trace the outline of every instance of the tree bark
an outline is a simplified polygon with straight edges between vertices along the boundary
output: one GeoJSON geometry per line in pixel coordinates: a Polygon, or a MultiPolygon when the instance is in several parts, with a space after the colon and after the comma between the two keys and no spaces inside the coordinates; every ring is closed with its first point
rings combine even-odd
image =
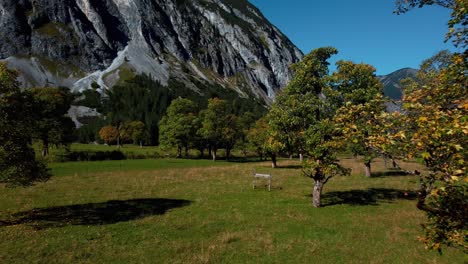
{"type": "Polygon", "coordinates": [[[371,162],[365,162],[365,176],[367,177],[371,177],[371,162]]]}
{"type": "Polygon", "coordinates": [[[181,158],[182,156],[182,149],[179,145],[177,148],[177,158],[181,158]]]}
{"type": "Polygon", "coordinates": [[[226,160],[229,160],[230,156],[231,150],[230,148],[226,148],[226,160]]]}
{"type": "Polygon", "coordinates": [[[199,149],[200,153],[200,158],[204,158],[204,149],[199,149]]]}
{"type": "Polygon", "coordinates": [[[217,155],[217,149],[212,149],[211,153],[212,151],[212,160],[215,161],[216,161],[217,155]]]}
{"type": "Polygon", "coordinates": [[[322,180],[315,180],[315,181],[312,198],[313,207],[317,208],[321,207],[321,194],[323,187],[323,183],[320,181],[322,180]]]}
{"type": "Polygon", "coordinates": [[[42,156],[45,157],[49,154],[49,144],[47,139],[43,139],[43,143],[42,156]]]}
{"type": "Polygon", "coordinates": [[[272,168],[277,168],[277,161],[276,154],[271,154],[272,166],[272,168]]]}

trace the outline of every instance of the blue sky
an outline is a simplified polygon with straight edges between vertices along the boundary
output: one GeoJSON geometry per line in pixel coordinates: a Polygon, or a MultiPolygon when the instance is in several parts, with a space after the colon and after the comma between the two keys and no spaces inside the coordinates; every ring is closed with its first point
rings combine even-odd
{"type": "Polygon", "coordinates": [[[448,49],[455,50],[450,42],[444,44],[445,34],[447,30],[447,22],[450,17],[450,10],[435,6],[430,6],[420,9],[415,9],[405,14],[399,15],[393,14],[395,0],[250,0],[250,2],[257,6],[272,23],[288,36],[291,41],[305,53],[322,46],[334,46],[341,52],[331,60],[332,64],[339,59],[351,60],[357,63],[363,62],[376,66],[378,75],[383,75],[405,67],[417,68],[422,60],[430,57],[442,49],[448,49]]]}

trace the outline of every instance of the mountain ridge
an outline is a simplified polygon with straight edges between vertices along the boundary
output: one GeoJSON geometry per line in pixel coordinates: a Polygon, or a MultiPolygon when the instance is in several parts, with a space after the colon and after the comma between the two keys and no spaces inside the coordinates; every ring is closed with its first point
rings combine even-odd
{"type": "Polygon", "coordinates": [[[401,85],[401,81],[407,78],[411,78],[415,79],[418,71],[419,70],[407,67],[395,71],[386,75],[378,76],[378,77],[384,86],[384,94],[388,97],[394,100],[398,101],[402,99],[403,94],[401,85]]]}
{"type": "Polygon", "coordinates": [[[170,78],[181,80],[194,90],[198,90],[193,80],[219,84],[227,89],[233,89],[243,96],[253,95],[271,102],[278,90],[285,86],[291,77],[289,65],[300,60],[303,54],[293,43],[264,17],[258,9],[247,1],[221,0],[138,0],[134,1],[114,0],[93,1],[89,0],[64,1],[42,0],[35,1],[25,0],[5,0],[0,3],[0,25],[0,38],[5,39],[0,46],[0,57],[22,72],[22,83],[26,86],[67,86],[77,90],[87,89],[95,82],[104,89],[111,87],[123,79],[142,73],[149,74],[165,85],[170,78]]]}

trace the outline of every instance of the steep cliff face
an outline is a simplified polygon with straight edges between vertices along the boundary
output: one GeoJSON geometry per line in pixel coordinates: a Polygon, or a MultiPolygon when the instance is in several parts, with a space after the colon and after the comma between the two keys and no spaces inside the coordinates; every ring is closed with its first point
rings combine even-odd
{"type": "Polygon", "coordinates": [[[301,59],[302,53],[276,28],[267,21],[256,8],[245,0],[83,0],[1,0],[0,5],[0,58],[8,61],[10,66],[20,69],[23,73],[23,84],[28,85],[64,85],[79,89],[87,89],[93,81],[105,88],[137,73],[146,73],[166,84],[171,77],[181,80],[194,89],[193,80],[219,83],[228,89],[236,89],[243,95],[251,93],[269,101],[281,87],[285,86],[291,76],[288,66],[301,59]]]}

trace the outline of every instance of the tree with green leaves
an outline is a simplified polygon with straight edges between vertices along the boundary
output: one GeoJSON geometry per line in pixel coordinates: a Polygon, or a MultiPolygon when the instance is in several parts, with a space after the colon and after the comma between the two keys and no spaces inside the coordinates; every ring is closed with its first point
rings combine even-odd
{"type": "Polygon", "coordinates": [[[260,118],[262,119],[257,120],[254,126],[250,128],[246,134],[246,139],[249,145],[250,149],[251,149],[257,153],[260,159],[262,162],[267,153],[267,149],[265,145],[268,141],[268,134],[269,128],[268,123],[265,118],[260,118]]]}
{"type": "Polygon", "coordinates": [[[370,65],[362,63],[356,64],[350,61],[337,61],[337,70],[331,77],[333,89],[338,92],[335,96],[331,95],[326,99],[335,101],[336,107],[340,106],[338,118],[338,124],[344,127],[351,126],[355,133],[343,133],[348,146],[348,150],[356,156],[362,156],[364,160],[365,170],[365,176],[371,177],[371,161],[380,154],[368,144],[369,137],[374,126],[373,121],[373,115],[385,110],[383,95],[383,86],[375,74],[376,69],[370,65]],[[359,109],[355,111],[349,111],[349,108],[359,109]]]}
{"type": "Polygon", "coordinates": [[[166,114],[159,123],[160,129],[160,141],[161,145],[169,147],[177,147],[177,158],[182,158],[182,149],[185,148],[185,155],[188,156],[188,150],[195,136],[196,128],[195,120],[197,116],[197,106],[193,101],[179,97],[171,102],[171,103],[167,110],[166,114]]]}
{"type": "Polygon", "coordinates": [[[277,167],[277,155],[286,148],[285,147],[284,144],[279,140],[278,131],[273,130],[269,125],[268,120],[268,116],[265,116],[257,121],[253,127],[248,131],[247,136],[249,143],[253,150],[257,152],[261,160],[263,160],[263,157],[270,156],[272,163],[271,165],[273,169],[277,167]]]}
{"type": "Polygon", "coordinates": [[[230,160],[232,150],[240,138],[242,138],[243,132],[243,131],[240,126],[239,122],[239,118],[236,115],[230,114],[225,117],[226,122],[226,126],[223,130],[223,147],[225,148],[226,152],[226,160],[230,160]]]}
{"type": "Polygon", "coordinates": [[[417,207],[427,213],[428,221],[425,225],[426,236],[421,239],[430,248],[440,250],[442,245],[456,246],[468,253],[468,229],[466,223],[468,216],[467,203],[468,183],[466,169],[468,133],[467,117],[468,113],[468,79],[467,75],[468,67],[468,2],[464,0],[416,0],[408,1],[398,0],[397,7],[402,14],[414,7],[422,7],[426,5],[436,4],[452,9],[451,19],[448,23],[449,29],[446,40],[452,39],[455,46],[463,49],[463,53],[457,53],[450,56],[446,54],[439,54],[423,63],[422,68],[418,75],[418,81],[407,81],[404,86],[405,95],[403,99],[404,115],[400,116],[399,131],[388,136],[386,140],[376,140],[376,145],[396,145],[406,152],[408,157],[418,157],[422,159],[428,172],[418,172],[420,183],[417,207]],[[442,67],[432,67],[432,65],[442,65],[442,67]]]}
{"type": "Polygon", "coordinates": [[[458,54],[452,57],[453,63],[445,69],[438,71],[421,72],[426,80],[422,83],[415,81],[406,84],[404,88],[405,94],[403,102],[406,113],[402,118],[404,136],[399,138],[402,145],[409,157],[422,157],[428,172],[419,174],[421,187],[418,198],[418,208],[427,212],[430,221],[426,225],[426,236],[423,240],[431,248],[439,249],[442,243],[460,247],[468,251],[467,239],[468,235],[466,223],[468,216],[467,194],[468,188],[466,168],[466,161],[468,157],[468,151],[464,148],[468,147],[468,79],[466,73],[468,66],[467,58],[458,54]]]}
{"type": "Polygon", "coordinates": [[[127,122],[136,121],[142,121],[145,125],[149,145],[157,145],[159,142],[159,123],[171,101],[172,101],[173,95],[169,88],[162,85],[157,81],[153,80],[151,76],[141,75],[120,85],[115,86],[111,89],[107,90],[103,99],[107,115],[107,120],[114,126],[118,128],[127,122]]]}
{"type": "Polygon", "coordinates": [[[272,105],[272,109],[268,115],[271,128],[278,135],[282,135],[292,127],[296,135],[281,141],[285,144],[292,142],[300,142],[301,148],[309,157],[303,164],[303,174],[314,180],[313,197],[312,203],[314,207],[320,207],[323,187],[330,179],[337,175],[345,175],[349,172],[339,164],[335,153],[343,147],[341,141],[337,140],[339,134],[333,121],[334,113],[336,108],[333,104],[334,100],[327,100],[327,93],[331,93],[328,65],[328,59],[338,51],[334,48],[327,47],[314,50],[304,57],[302,61],[291,66],[294,74],[292,79],[286,88],[277,98],[276,102],[272,105]],[[283,118],[276,118],[283,111],[283,118]]]}
{"type": "Polygon", "coordinates": [[[217,98],[213,98],[208,100],[208,108],[200,112],[201,120],[201,127],[198,133],[207,141],[210,148],[213,160],[214,162],[217,158],[217,151],[225,146],[226,136],[231,137],[232,130],[231,125],[228,119],[229,114],[226,101],[217,98]]]}
{"type": "Polygon", "coordinates": [[[49,87],[43,88],[33,88],[28,90],[28,91],[33,99],[33,110],[34,124],[33,137],[42,141],[42,155],[47,156],[49,152],[49,148],[50,144],[59,145],[68,145],[74,140],[73,136],[74,134],[75,126],[72,120],[67,115],[69,109],[74,98],[70,92],[64,88],[64,89],[49,87]]]}
{"type": "Polygon", "coordinates": [[[141,148],[142,146],[146,136],[145,131],[145,125],[143,122],[139,121],[130,121],[124,123],[120,125],[119,130],[120,141],[123,143],[127,143],[131,142],[135,145],[140,145],[141,148]]]}
{"type": "Polygon", "coordinates": [[[130,136],[132,140],[134,145],[140,145],[140,149],[143,145],[143,142],[147,136],[145,132],[146,127],[144,123],[140,121],[132,121],[128,123],[128,125],[130,128],[130,136]]]}
{"type": "Polygon", "coordinates": [[[255,125],[256,121],[256,117],[253,113],[249,112],[247,112],[243,114],[238,118],[239,132],[239,139],[236,144],[236,148],[240,149],[244,155],[245,156],[247,155],[247,151],[249,147],[249,143],[248,140],[247,135],[250,129],[255,125]]]}
{"type": "Polygon", "coordinates": [[[31,146],[33,127],[33,107],[32,109],[33,99],[29,93],[22,92],[17,81],[18,76],[16,72],[8,69],[5,63],[0,63],[0,163],[0,182],[6,183],[11,186],[19,185],[24,186],[30,185],[38,181],[44,181],[48,179],[49,175],[44,164],[36,160],[34,151],[31,146]]]}

